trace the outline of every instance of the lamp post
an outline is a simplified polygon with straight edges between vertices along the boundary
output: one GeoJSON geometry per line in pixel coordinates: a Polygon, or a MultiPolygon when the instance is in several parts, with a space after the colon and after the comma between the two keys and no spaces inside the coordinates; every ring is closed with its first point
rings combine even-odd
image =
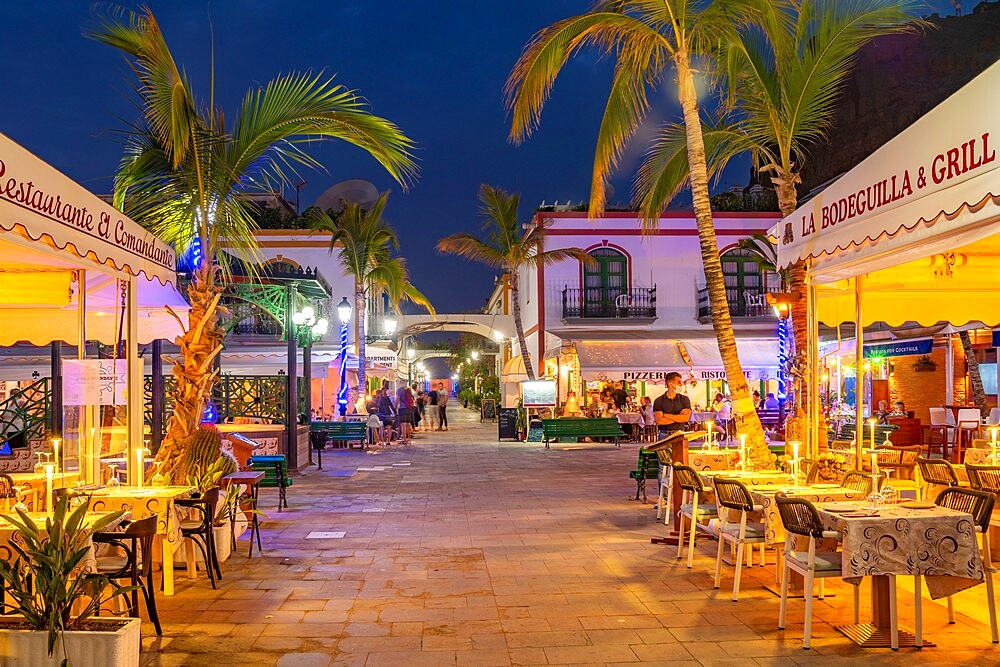
{"type": "Polygon", "coordinates": [[[298,337],[298,343],[303,349],[303,375],[305,390],[305,403],[307,412],[311,412],[311,350],[313,343],[328,332],[328,319],[321,317],[317,319],[314,307],[306,306],[300,311],[294,313],[292,317],[298,337]]]}
{"type": "Polygon", "coordinates": [[[408,386],[412,385],[412,369],[413,361],[415,354],[415,350],[408,348],[406,352],[407,360],[407,370],[408,386]]]}
{"type": "Polygon", "coordinates": [[[341,340],[340,361],[340,386],[337,400],[339,407],[341,419],[345,419],[347,410],[348,400],[348,389],[346,381],[347,352],[348,340],[348,324],[350,320],[352,312],[351,305],[345,295],[337,307],[338,315],[341,322],[340,336],[341,340]]]}

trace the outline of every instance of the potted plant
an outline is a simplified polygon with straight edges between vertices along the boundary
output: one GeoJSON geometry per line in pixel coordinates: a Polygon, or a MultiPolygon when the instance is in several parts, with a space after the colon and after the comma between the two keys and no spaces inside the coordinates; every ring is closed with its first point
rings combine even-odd
{"type": "Polygon", "coordinates": [[[527,436],[527,413],[524,407],[521,399],[518,399],[516,406],[516,417],[515,422],[517,430],[519,434],[519,439],[523,441],[527,436]]]}
{"type": "Polygon", "coordinates": [[[3,607],[5,615],[0,617],[0,652],[6,665],[87,665],[131,666],[138,664],[140,644],[140,619],[98,618],[94,616],[104,603],[119,595],[129,593],[135,588],[131,586],[108,590],[108,579],[103,576],[83,574],[81,566],[90,549],[89,535],[105,528],[121,516],[121,512],[104,515],[88,525],[84,525],[90,498],[71,511],[69,495],[61,495],[42,529],[19,507],[16,516],[2,517],[15,527],[19,540],[11,540],[10,545],[15,557],[7,561],[0,560],[0,572],[7,594],[3,607]],[[81,610],[73,615],[74,605],[81,610]]]}
{"type": "Polygon", "coordinates": [[[913,370],[917,372],[932,372],[936,370],[937,364],[931,359],[929,355],[923,355],[917,359],[917,360],[913,365],[913,370]]]}

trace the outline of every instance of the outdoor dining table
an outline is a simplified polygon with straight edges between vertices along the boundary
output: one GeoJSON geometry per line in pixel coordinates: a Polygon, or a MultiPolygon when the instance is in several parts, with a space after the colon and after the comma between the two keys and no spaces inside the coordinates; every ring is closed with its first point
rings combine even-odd
{"type": "Polygon", "coordinates": [[[770,546],[784,544],[788,536],[781,520],[775,497],[778,492],[782,492],[789,497],[807,500],[815,504],[865,499],[864,493],[833,484],[820,483],[807,486],[753,486],[749,487],[754,504],[763,506],[762,518],[765,530],[765,545],[770,546]]]}
{"type": "Polygon", "coordinates": [[[790,475],[783,471],[771,470],[744,471],[740,470],[699,470],[698,474],[709,484],[713,484],[715,478],[720,477],[737,480],[748,486],[772,486],[789,485],[790,475]]]}
{"type": "MultiPolygon", "coordinates": [[[[0,559],[10,563],[16,562],[18,556],[12,545],[16,545],[25,549],[24,539],[13,524],[0,519],[0,559]]],[[[81,572],[86,573],[96,572],[96,556],[92,539],[89,534],[86,541],[88,550],[79,566],[81,572]]],[[[48,512],[27,512],[29,517],[40,531],[44,531],[48,512]]],[[[84,528],[89,528],[96,521],[110,512],[103,511],[89,511],[85,514],[83,524],[84,528]]],[[[128,514],[124,514],[108,525],[103,530],[112,530],[128,517],[128,514]]]]}
{"type": "MultiPolygon", "coordinates": [[[[882,506],[874,516],[856,516],[844,515],[852,510],[862,513],[868,508],[866,502],[844,502],[833,504],[818,504],[817,509],[826,529],[839,531],[843,536],[842,578],[855,585],[864,577],[872,577],[872,622],[840,626],[838,630],[861,646],[868,648],[890,647],[890,617],[889,600],[891,581],[889,575],[922,575],[932,600],[948,596],[984,582],[984,572],[972,516],[959,511],[936,506],[925,509],[909,509],[902,504],[882,506]]],[[[899,646],[914,646],[914,636],[910,633],[899,630],[899,646]]]]}
{"type": "Polygon", "coordinates": [[[718,417],[718,413],[713,411],[692,411],[690,418],[690,421],[696,423],[701,423],[707,421],[716,421],[718,417]]]}
{"type": "MultiPolygon", "coordinates": [[[[39,500],[45,497],[46,474],[42,472],[18,472],[13,473],[7,473],[17,488],[26,496],[30,496],[32,501],[29,506],[35,511],[41,511],[45,509],[44,505],[40,505],[39,500]]],[[[79,472],[56,473],[53,478],[53,488],[61,488],[74,485],[79,479],[79,472]]]]}
{"type": "Polygon", "coordinates": [[[717,450],[695,449],[688,449],[688,465],[696,471],[711,470],[733,470],[739,463],[740,457],[739,450],[735,449],[721,449],[717,450]]]}
{"type": "MultiPolygon", "coordinates": [[[[243,513],[251,527],[249,545],[248,558],[252,557],[254,538],[260,539],[259,534],[258,504],[259,484],[265,478],[265,473],[260,471],[239,471],[225,476],[220,480],[222,485],[226,487],[233,485],[245,487],[247,500],[251,508],[243,513]]],[[[233,548],[235,548],[236,532],[235,526],[236,520],[236,512],[230,512],[230,520],[232,531],[233,548]]]]}
{"type": "Polygon", "coordinates": [[[196,488],[188,486],[156,486],[143,488],[121,486],[100,488],[91,493],[91,507],[92,511],[107,512],[121,510],[131,511],[133,520],[137,521],[152,515],[158,516],[154,552],[159,554],[163,572],[163,592],[167,597],[174,594],[173,554],[183,543],[178,512],[174,500],[189,497],[196,488]]]}

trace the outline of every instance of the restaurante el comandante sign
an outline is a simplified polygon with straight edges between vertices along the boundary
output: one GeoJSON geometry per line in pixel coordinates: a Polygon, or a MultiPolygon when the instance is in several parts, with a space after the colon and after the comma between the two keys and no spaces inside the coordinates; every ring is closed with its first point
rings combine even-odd
{"type": "MultiPolygon", "coordinates": [[[[59,224],[69,227],[116,247],[121,248],[160,266],[174,270],[176,263],[173,249],[110,206],[95,198],[96,210],[79,201],[75,201],[61,192],[50,190],[35,183],[34,176],[20,177],[6,157],[0,155],[0,200],[5,200],[23,209],[33,212],[59,224]]],[[[82,252],[87,252],[88,248],[77,248],[82,252]]]]}
{"type": "MultiPolygon", "coordinates": [[[[806,237],[868,213],[873,213],[886,206],[905,199],[928,187],[940,186],[953,179],[996,161],[995,141],[991,141],[990,132],[985,132],[978,136],[928,157],[924,163],[908,167],[870,183],[814,210],[800,216],[800,238],[806,237]]],[[[787,233],[792,230],[787,226],[783,243],[787,244],[795,240],[787,233]]]]}

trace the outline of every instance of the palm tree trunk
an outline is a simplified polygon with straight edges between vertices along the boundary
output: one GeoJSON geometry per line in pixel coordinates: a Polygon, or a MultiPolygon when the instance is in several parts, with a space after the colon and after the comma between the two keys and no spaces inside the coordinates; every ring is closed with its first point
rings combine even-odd
{"type": "Polygon", "coordinates": [[[979,364],[975,356],[970,336],[967,331],[961,331],[959,334],[968,367],[973,401],[980,410],[983,418],[987,418],[990,411],[980,371],[979,364]]]}
{"type": "MultiPolygon", "coordinates": [[[[523,327],[519,297],[519,283],[516,271],[509,271],[511,288],[511,295],[515,327],[518,338],[521,356],[525,371],[529,380],[535,380],[534,371],[532,365],[530,354],[527,349],[523,327]]],[[[543,335],[540,330],[537,335],[543,335]]]]}
{"type": "Polygon", "coordinates": [[[364,332],[365,331],[366,303],[365,292],[360,281],[356,279],[354,297],[355,303],[357,330],[356,338],[358,349],[358,396],[362,396],[367,395],[366,378],[366,344],[364,332]]]}
{"type": "Polygon", "coordinates": [[[773,467],[774,458],[767,446],[765,435],[750,394],[749,388],[738,357],[710,204],[706,157],[694,79],[687,52],[680,48],[675,57],[679,93],[684,116],[692,196],[712,316],[712,321],[732,397],[733,414],[738,432],[748,435],[748,465],[753,469],[773,467]]]}
{"type": "Polygon", "coordinates": [[[213,361],[221,350],[225,332],[220,325],[219,316],[227,313],[226,309],[218,304],[222,291],[216,281],[217,270],[207,259],[195,274],[188,288],[188,295],[191,305],[187,327],[176,341],[181,351],[180,358],[171,360],[176,384],[173,392],[174,410],[167,427],[167,431],[155,460],[161,464],[160,471],[172,484],[182,484],[186,477],[186,455],[189,444],[202,419],[206,401],[210,399],[218,372],[213,366],[213,361]]]}
{"type": "MultiPolygon", "coordinates": [[[[788,289],[791,294],[798,295],[798,299],[793,299],[789,309],[792,325],[794,352],[792,358],[792,365],[801,371],[801,378],[793,395],[794,401],[791,407],[791,416],[786,420],[785,437],[786,443],[795,440],[803,442],[808,441],[808,427],[806,412],[812,392],[818,386],[819,378],[810,377],[807,352],[810,333],[808,323],[808,291],[806,285],[806,270],[804,261],[800,260],[792,264],[788,271],[788,289]]],[[[784,218],[790,216],[797,209],[797,195],[796,184],[799,180],[797,175],[776,167],[777,175],[774,179],[779,206],[784,218]]],[[[819,440],[817,444],[818,451],[826,450],[827,446],[827,437],[826,419],[821,410],[817,417],[819,421],[819,440]]]]}

